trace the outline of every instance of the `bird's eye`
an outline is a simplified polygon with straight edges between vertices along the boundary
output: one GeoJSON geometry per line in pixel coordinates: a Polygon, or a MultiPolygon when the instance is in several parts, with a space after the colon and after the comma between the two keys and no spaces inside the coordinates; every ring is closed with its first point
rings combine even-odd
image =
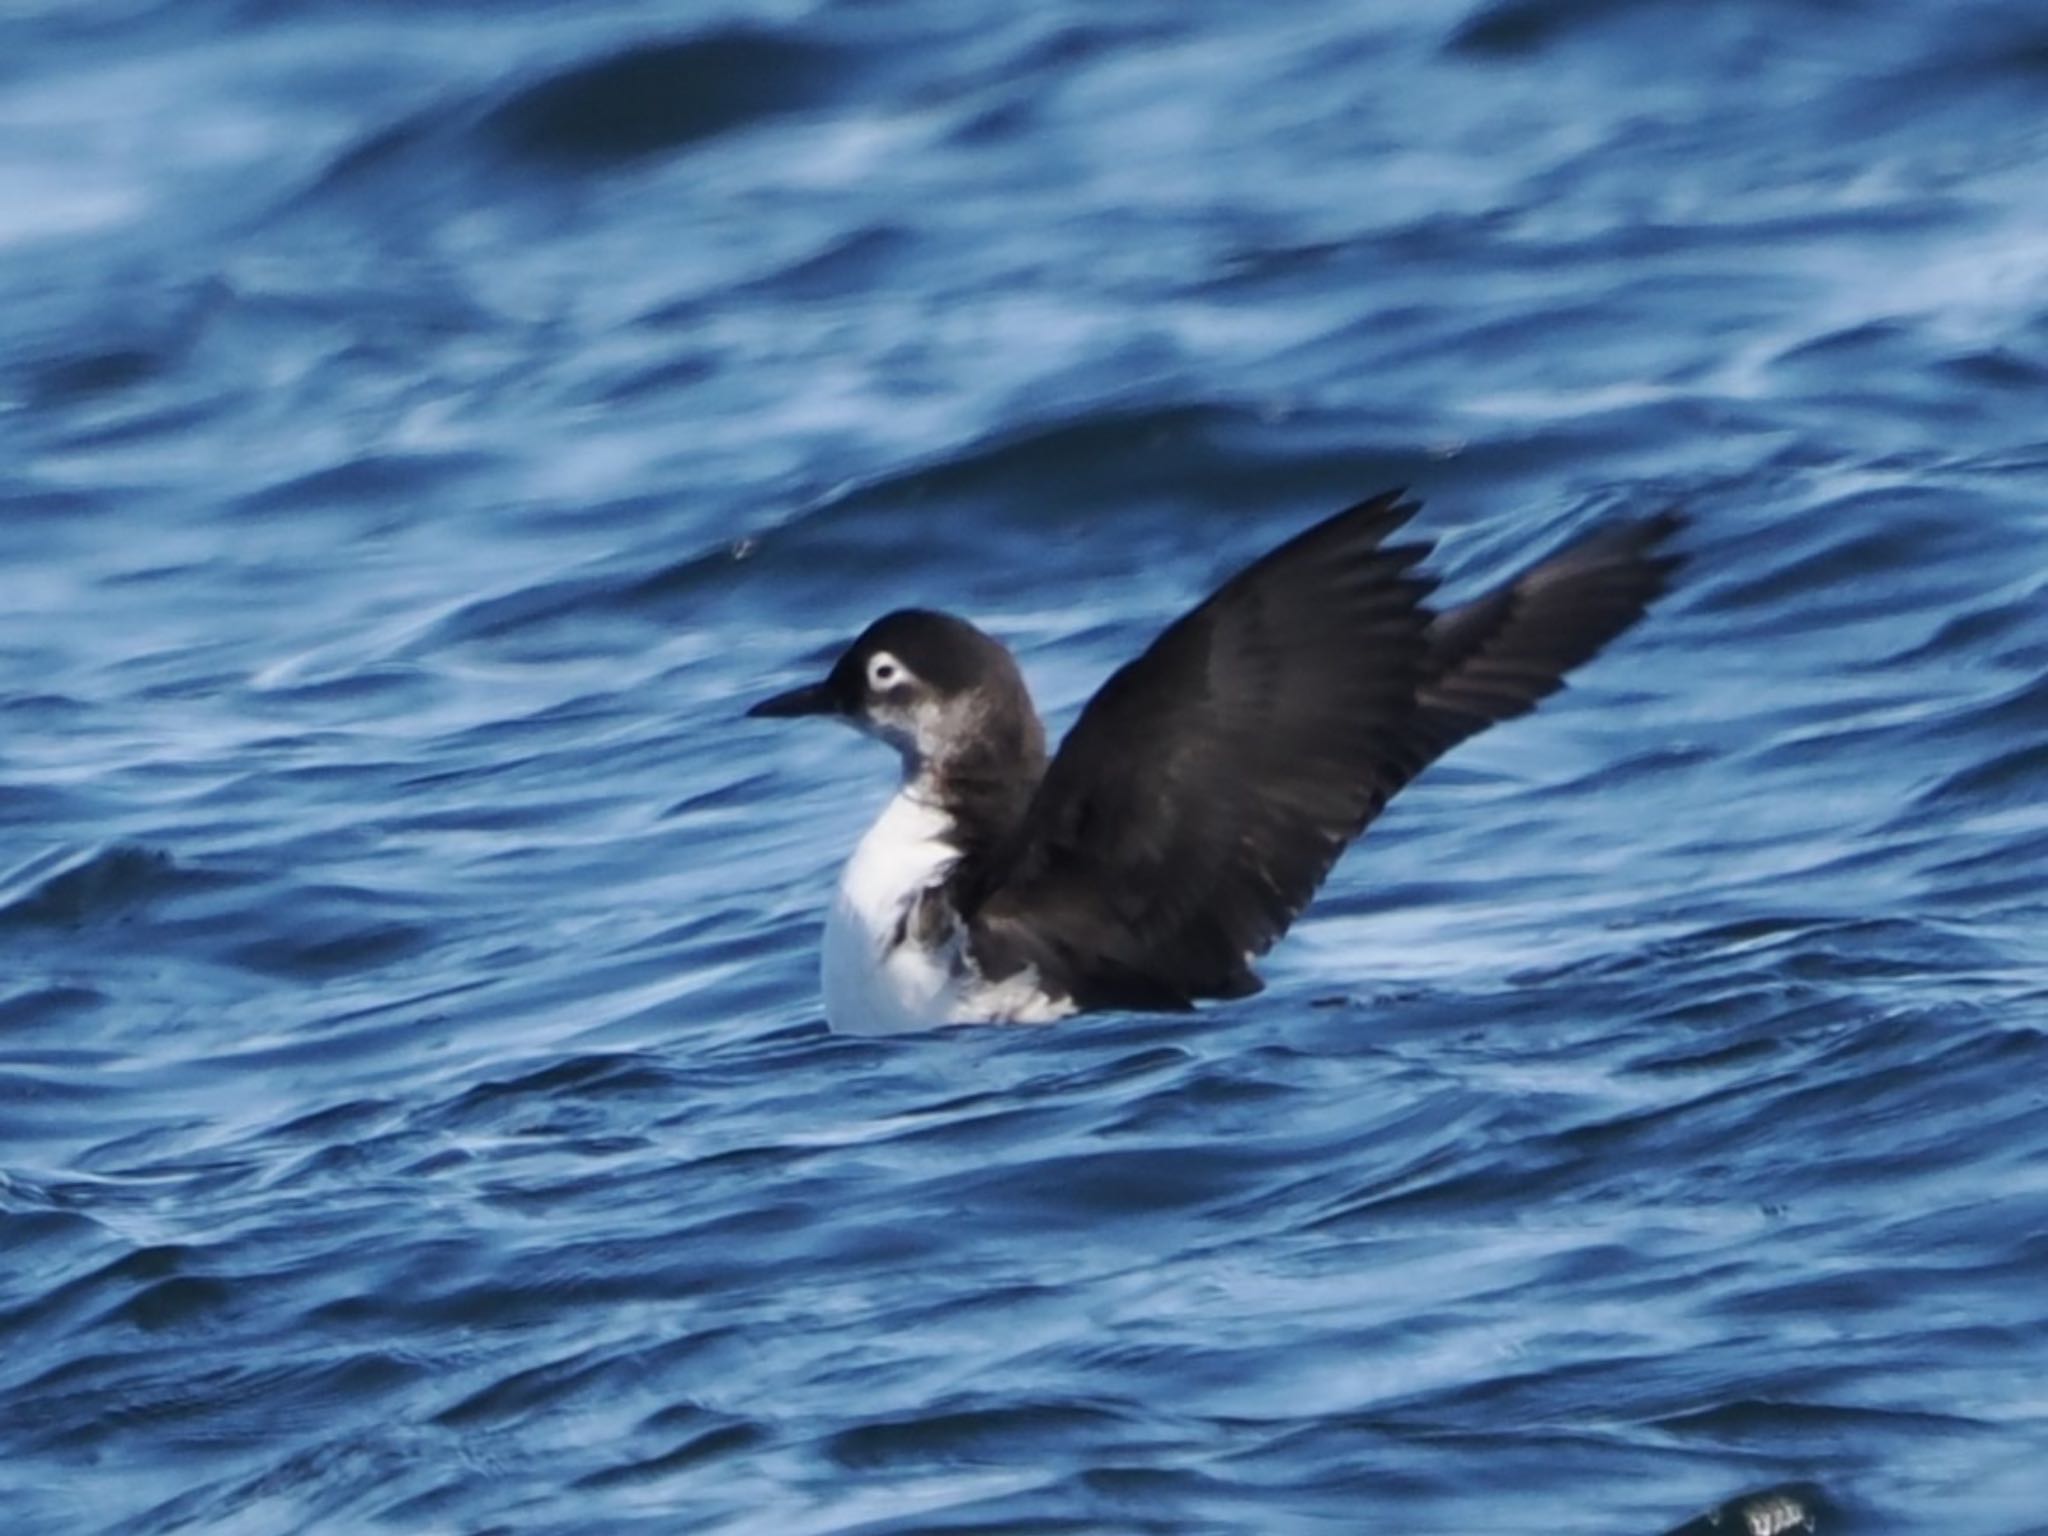
{"type": "Polygon", "coordinates": [[[905,674],[902,666],[894,657],[886,653],[879,653],[870,660],[868,674],[870,686],[877,691],[889,688],[902,679],[905,674]]]}

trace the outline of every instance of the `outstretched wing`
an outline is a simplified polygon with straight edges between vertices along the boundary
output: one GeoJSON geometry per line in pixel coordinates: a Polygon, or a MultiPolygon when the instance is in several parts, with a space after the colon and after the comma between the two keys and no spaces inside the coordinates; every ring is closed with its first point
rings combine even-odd
{"type": "Polygon", "coordinates": [[[1089,701],[1046,773],[1009,848],[972,874],[976,886],[955,891],[985,973],[1003,975],[1030,964],[1085,1006],[1185,1007],[1193,997],[1241,995],[1258,988],[1247,963],[1277,940],[1313,894],[1346,844],[1422,764],[1423,742],[1408,731],[1430,654],[1428,580],[1412,571],[1429,546],[1382,542],[1418,508],[1395,491],[1346,509],[1262,558],[1173,625],[1089,701]]]}
{"type": "Polygon", "coordinates": [[[1194,998],[1245,995],[1260,986],[1249,967],[1298,916],[1344,848],[1400,788],[1449,748],[1494,723],[1525,713],[1563,685],[1563,676],[1633,624],[1665,586],[1677,559],[1657,549],[1680,525],[1675,513],[1602,531],[1533,566],[1474,602],[1438,615],[1421,605],[1433,583],[1412,570],[1429,546],[1382,542],[1418,508],[1395,491],[1340,512],[1244,570],[1113,677],[1081,713],[1004,850],[967,871],[955,892],[985,973],[999,977],[1030,965],[1085,1007],[1186,1008],[1194,998]]]}
{"type": "Polygon", "coordinates": [[[1659,549],[1683,524],[1674,510],[1641,521],[1605,529],[1536,564],[1479,599],[1439,615],[1430,626],[1422,683],[1409,735],[1424,764],[1487,726],[1521,715],[1564,686],[1564,677],[1632,625],[1664,589],[1680,558],[1659,549]]]}

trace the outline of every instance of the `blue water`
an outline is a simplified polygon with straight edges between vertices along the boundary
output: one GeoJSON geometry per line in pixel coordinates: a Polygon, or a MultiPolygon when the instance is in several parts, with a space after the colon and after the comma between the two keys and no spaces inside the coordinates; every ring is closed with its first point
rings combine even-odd
{"type": "Polygon", "coordinates": [[[40,0],[0,20],[0,1492],[7,1533],[1030,1533],[1658,1533],[1739,1492],[1796,1480],[1825,1490],[1828,1531],[2013,1536],[2048,1519],[2048,23],[2034,0],[1294,0],[291,3],[267,0],[40,0]],[[1014,642],[1055,722],[1209,583],[1312,518],[1396,482],[1415,488],[1454,594],[1601,518],[1686,503],[1688,567],[1674,596],[1539,715],[1471,743],[1396,802],[1268,965],[1266,994],[1199,1014],[865,1042],[824,1030],[813,960],[830,875],[890,786],[886,756],[843,735],[740,720],[881,610],[915,601],[962,609],[1014,642]]]}

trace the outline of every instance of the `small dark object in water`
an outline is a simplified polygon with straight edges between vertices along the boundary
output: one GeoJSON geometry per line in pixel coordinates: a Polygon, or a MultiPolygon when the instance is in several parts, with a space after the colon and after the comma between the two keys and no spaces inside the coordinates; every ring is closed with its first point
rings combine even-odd
{"type": "Polygon", "coordinates": [[[1788,1484],[1753,1492],[1726,1502],[1670,1532],[1666,1536],[1813,1536],[1821,1531],[1822,1500],[1818,1490],[1807,1484],[1788,1484]]]}

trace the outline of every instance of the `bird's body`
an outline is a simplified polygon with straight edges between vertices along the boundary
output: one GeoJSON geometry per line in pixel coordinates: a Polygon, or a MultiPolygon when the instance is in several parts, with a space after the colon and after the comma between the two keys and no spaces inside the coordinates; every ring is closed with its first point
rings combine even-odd
{"type": "Polygon", "coordinates": [[[1416,508],[1392,493],[1345,510],[1254,563],[1171,627],[1095,694],[1051,762],[1031,698],[1007,649],[961,618],[905,609],[870,625],[822,682],[763,702],[754,715],[832,714],[897,748],[904,783],[847,863],[827,919],[821,966],[828,1019],[837,1030],[887,1032],[969,1022],[1041,1022],[1096,1008],[1178,1009],[1259,989],[1250,963],[1283,934],[1346,847],[1399,788],[1456,742],[1530,708],[1643,612],[1676,562],[1656,549],[1677,524],[1671,515],[1594,534],[1467,605],[1437,614],[1422,603],[1434,584],[1413,569],[1429,546],[1383,542],[1416,508]]]}
{"type": "Polygon", "coordinates": [[[893,1033],[964,1022],[1048,1022],[1075,1012],[1073,1002],[1044,994],[1029,968],[997,982],[983,977],[968,948],[966,928],[943,902],[925,897],[939,891],[959,858],[958,825],[951,814],[916,783],[902,786],[857,846],[844,869],[827,916],[821,956],[821,976],[827,1016],[838,1029],[863,1033],[893,1033]],[[913,932],[920,919],[932,927],[913,932]]]}
{"type": "Polygon", "coordinates": [[[948,1021],[961,1010],[958,986],[965,978],[957,941],[950,934],[937,945],[908,942],[907,919],[921,893],[941,883],[959,854],[948,837],[953,822],[944,811],[907,785],[901,788],[859,843],[844,868],[827,915],[821,954],[821,978],[828,1018],[860,1021],[867,1033],[921,1028],[948,1021]]]}

